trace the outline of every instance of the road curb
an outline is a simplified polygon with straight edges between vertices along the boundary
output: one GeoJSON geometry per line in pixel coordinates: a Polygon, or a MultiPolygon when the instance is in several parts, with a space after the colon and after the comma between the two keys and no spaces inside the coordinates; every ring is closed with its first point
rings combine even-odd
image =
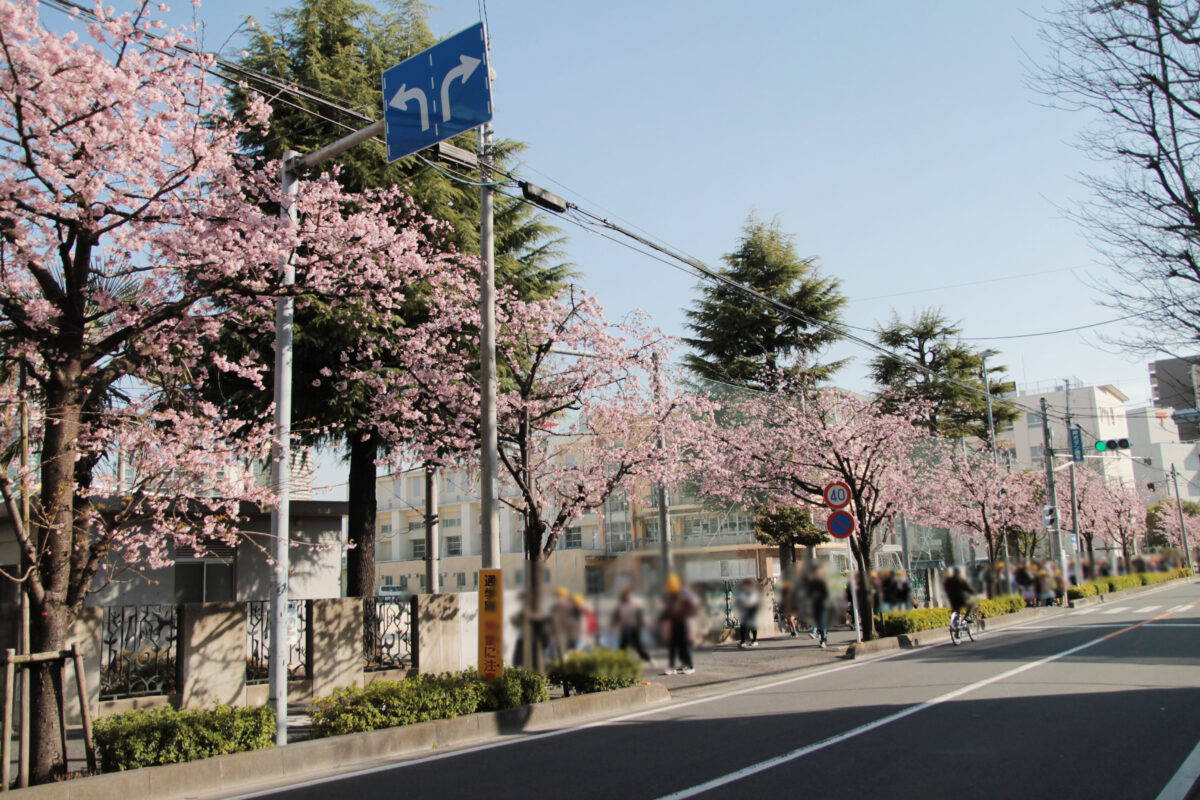
{"type": "Polygon", "coordinates": [[[645,683],[629,688],[552,700],[537,704],[355,734],[303,741],[284,747],[238,753],[183,763],[112,773],[11,791],[8,795],[18,800],[129,800],[142,797],[168,800],[206,794],[235,794],[265,784],[350,768],[357,764],[493,739],[499,736],[561,727],[568,723],[617,714],[667,702],[671,696],[663,684],[645,683]]]}

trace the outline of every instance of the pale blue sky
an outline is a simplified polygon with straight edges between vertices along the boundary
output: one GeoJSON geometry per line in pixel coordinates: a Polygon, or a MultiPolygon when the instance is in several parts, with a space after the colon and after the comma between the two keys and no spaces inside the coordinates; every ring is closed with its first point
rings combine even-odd
{"type": "MultiPolygon", "coordinates": [[[[1086,196],[1076,177],[1089,163],[1071,145],[1085,119],[1046,107],[1026,85],[1026,61],[1042,53],[1036,33],[1041,4],[995,0],[991,2],[698,2],[493,0],[489,5],[496,135],[528,142],[524,175],[588,209],[634,224],[710,264],[731,248],[749,211],[780,219],[802,254],[818,257],[823,270],[840,278],[851,301],[844,320],[868,329],[895,309],[905,317],[919,306],[939,305],[974,338],[1058,329],[1112,319],[1121,313],[1098,306],[1086,276],[1104,274],[1086,238],[1059,210],[1086,196]]],[[[616,316],[641,307],[668,333],[682,334],[682,309],[694,299],[696,279],[566,224],[582,283],[616,316]]],[[[1114,383],[1139,403],[1149,394],[1145,362],[1099,346],[1096,331],[989,343],[1021,384],[1076,375],[1088,383],[1114,383]]],[[[218,45],[246,12],[265,22],[280,3],[210,1],[198,10],[209,27],[208,46],[218,45]]],[[[480,19],[477,0],[441,0],[430,21],[442,37],[480,19]]],[[[866,354],[846,345],[833,355],[857,357],[838,382],[865,391],[866,354]]],[[[1097,330],[1118,335],[1120,324],[1097,330]]]]}

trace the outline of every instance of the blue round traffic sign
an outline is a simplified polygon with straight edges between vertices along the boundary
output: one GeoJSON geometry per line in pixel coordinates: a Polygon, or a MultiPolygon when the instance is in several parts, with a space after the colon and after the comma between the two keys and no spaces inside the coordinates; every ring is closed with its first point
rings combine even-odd
{"type": "Polygon", "coordinates": [[[829,515],[827,521],[827,529],[831,535],[837,538],[845,538],[849,536],[854,532],[855,526],[855,519],[849,512],[843,511],[836,511],[829,515]]]}

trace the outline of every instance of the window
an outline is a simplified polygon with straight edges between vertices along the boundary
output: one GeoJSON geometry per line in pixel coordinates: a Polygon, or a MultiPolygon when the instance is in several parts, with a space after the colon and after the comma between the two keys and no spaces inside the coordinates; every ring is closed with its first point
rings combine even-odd
{"type": "Polygon", "coordinates": [[[659,539],[659,519],[647,519],[645,522],[645,527],[644,540],[648,543],[656,543],[659,539]]]}
{"type": "Polygon", "coordinates": [[[404,575],[400,576],[399,585],[400,589],[406,591],[408,588],[408,576],[404,575]]]}
{"type": "Polygon", "coordinates": [[[1027,413],[1026,416],[1028,428],[1040,427],[1042,424],[1042,416],[1038,413],[1027,413]]]}
{"type": "Polygon", "coordinates": [[[604,504],[605,513],[617,513],[628,509],[628,501],[623,493],[614,493],[607,498],[604,504]]]}
{"type": "Polygon", "coordinates": [[[425,587],[425,576],[422,574],[418,576],[419,582],[419,588],[423,590],[425,587]]]}
{"type": "Polygon", "coordinates": [[[585,567],[585,582],[587,594],[592,595],[603,593],[603,571],[598,567],[585,567]]]}
{"type": "Polygon", "coordinates": [[[1031,455],[1031,459],[1035,464],[1043,460],[1045,451],[1042,445],[1032,445],[1030,451],[1031,455]]]}
{"type": "Polygon", "coordinates": [[[423,560],[426,556],[426,551],[425,542],[422,540],[412,540],[412,560],[423,560]]]}
{"type": "Polygon", "coordinates": [[[392,527],[390,523],[386,523],[381,525],[379,533],[384,536],[390,535],[392,531],[392,527]]]}
{"type": "Polygon", "coordinates": [[[458,588],[464,588],[466,584],[465,577],[466,577],[464,572],[457,572],[456,575],[456,584],[458,588]]]}
{"type": "Polygon", "coordinates": [[[376,559],[383,562],[392,561],[392,542],[389,540],[376,540],[376,559]]]}
{"type": "Polygon", "coordinates": [[[448,529],[461,529],[461,518],[454,517],[456,518],[444,518],[441,522],[442,527],[448,529]]]}
{"type": "Polygon", "coordinates": [[[417,498],[424,498],[424,475],[414,475],[408,477],[408,493],[410,497],[417,498]]]}
{"type": "Polygon", "coordinates": [[[381,575],[381,585],[386,586],[393,586],[393,577],[389,575],[381,575]]]}
{"type": "Polygon", "coordinates": [[[449,536],[445,538],[446,552],[446,556],[462,556],[462,541],[461,536],[449,536]]]}
{"type": "Polygon", "coordinates": [[[478,572],[474,572],[473,575],[473,585],[478,588],[478,572]]]}
{"type": "Polygon", "coordinates": [[[417,520],[419,521],[408,522],[408,530],[410,533],[416,531],[425,529],[425,520],[417,520]]]}
{"type": "Polygon", "coordinates": [[[580,527],[570,527],[566,529],[563,541],[563,549],[582,549],[582,533],[580,527]]]}

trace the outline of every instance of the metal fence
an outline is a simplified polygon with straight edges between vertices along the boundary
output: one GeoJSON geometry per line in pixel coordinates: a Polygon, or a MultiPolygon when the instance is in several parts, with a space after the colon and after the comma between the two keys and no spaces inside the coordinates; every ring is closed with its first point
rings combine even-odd
{"type": "Polygon", "coordinates": [[[411,601],[404,598],[385,596],[363,597],[364,629],[364,670],[373,671],[410,667],[412,663],[412,624],[411,601]]]}
{"type": "Polygon", "coordinates": [[[171,694],[177,691],[178,606],[167,604],[108,606],[103,611],[100,676],[100,700],[112,700],[143,696],[171,694]]]}
{"type": "MultiPolygon", "coordinates": [[[[268,682],[270,657],[271,622],[269,601],[251,601],[246,604],[247,621],[246,660],[246,684],[262,684],[268,682]]],[[[309,618],[311,602],[307,600],[288,600],[288,679],[302,679],[310,677],[309,666],[309,655],[311,651],[311,640],[309,618]]]]}

